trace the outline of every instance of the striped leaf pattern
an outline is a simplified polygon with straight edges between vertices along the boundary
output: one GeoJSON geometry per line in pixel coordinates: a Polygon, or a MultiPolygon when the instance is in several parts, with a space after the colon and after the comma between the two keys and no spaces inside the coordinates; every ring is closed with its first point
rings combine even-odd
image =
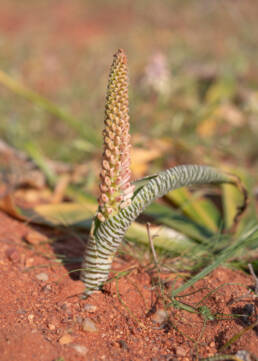
{"type": "Polygon", "coordinates": [[[99,289],[107,279],[110,271],[113,258],[124,236],[126,231],[130,225],[143,211],[150,204],[156,199],[161,197],[170,191],[182,187],[192,185],[213,183],[217,184],[224,183],[230,183],[235,184],[235,180],[233,176],[220,172],[211,167],[196,165],[182,165],[164,171],[153,177],[150,181],[137,191],[129,206],[119,211],[115,216],[109,218],[104,222],[100,222],[96,217],[90,237],[85,250],[84,261],[82,266],[81,279],[86,285],[85,295],[88,296],[94,291],[99,289]]]}

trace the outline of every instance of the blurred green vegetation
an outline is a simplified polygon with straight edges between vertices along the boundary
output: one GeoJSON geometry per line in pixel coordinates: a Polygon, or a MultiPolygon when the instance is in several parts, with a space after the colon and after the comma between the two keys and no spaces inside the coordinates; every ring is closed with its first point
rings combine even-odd
{"type": "MultiPolygon", "coordinates": [[[[254,177],[258,161],[257,137],[258,133],[257,112],[258,94],[257,90],[258,74],[256,67],[258,32],[256,23],[258,11],[251,1],[240,2],[206,1],[121,1],[107,2],[99,0],[93,2],[78,0],[72,2],[34,1],[4,1],[2,5],[0,32],[0,68],[16,80],[47,98],[77,118],[80,125],[75,129],[56,116],[43,110],[0,85],[0,136],[11,144],[21,148],[29,140],[33,139],[49,158],[71,162],[81,162],[92,158],[92,152],[99,154],[101,149],[92,149],[83,135],[90,129],[94,128],[97,135],[101,133],[103,121],[103,106],[108,73],[113,54],[118,47],[123,47],[128,54],[130,73],[131,113],[132,135],[142,134],[149,139],[168,137],[174,146],[166,156],[165,163],[186,163],[194,160],[203,163],[229,162],[234,165],[248,167],[254,177]],[[167,75],[163,88],[156,84],[163,75],[167,75]],[[155,57],[161,54],[164,62],[155,65],[155,57]]],[[[155,166],[161,168],[163,163],[155,166]]]]}

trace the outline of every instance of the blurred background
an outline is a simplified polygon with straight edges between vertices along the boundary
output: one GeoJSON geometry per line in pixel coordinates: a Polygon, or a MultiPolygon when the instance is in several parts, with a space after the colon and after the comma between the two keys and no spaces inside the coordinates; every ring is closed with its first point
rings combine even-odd
{"type": "Polygon", "coordinates": [[[258,71],[257,67],[258,49],[258,8],[252,0],[195,0],[191,1],[169,0],[158,1],[136,0],[105,1],[67,0],[1,0],[0,29],[0,139],[9,145],[30,155],[40,152],[45,158],[67,165],[79,166],[83,178],[77,180],[90,192],[97,192],[96,181],[101,153],[101,131],[103,127],[105,93],[108,75],[113,55],[119,47],[125,49],[129,59],[131,132],[134,146],[132,157],[135,178],[181,163],[209,164],[243,172],[253,184],[252,188],[255,195],[255,183],[258,179],[258,71]]]}

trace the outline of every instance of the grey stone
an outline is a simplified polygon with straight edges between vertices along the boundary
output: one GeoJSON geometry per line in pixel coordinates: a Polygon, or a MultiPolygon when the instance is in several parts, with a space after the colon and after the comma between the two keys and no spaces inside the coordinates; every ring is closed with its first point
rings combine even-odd
{"type": "Polygon", "coordinates": [[[234,355],[237,357],[241,360],[244,361],[251,361],[251,358],[249,352],[245,350],[240,350],[234,355]]]}
{"type": "Polygon", "coordinates": [[[42,272],[42,273],[37,274],[36,277],[39,281],[48,281],[48,277],[49,278],[47,274],[42,272]]]}
{"type": "Polygon", "coordinates": [[[90,313],[92,313],[96,312],[97,308],[97,306],[90,304],[85,304],[84,306],[84,310],[90,313]]]}
{"type": "Polygon", "coordinates": [[[76,344],[72,346],[74,349],[75,350],[80,354],[82,355],[86,355],[88,351],[88,350],[85,346],[77,344],[76,344]]]}
{"type": "Polygon", "coordinates": [[[97,332],[98,330],[98,329],[93,321],[89,318],[86,318],[83,320],[82,327],[84,331],[93,332],[97,332]]]}
{"type": "Polygon", "coordinates": [[[155,323],[160,324],[164,323],[168,318],[168,316],[165,310],[161,309],[158,309],[154,314],[152,317],[152,321],[155,323]]]}

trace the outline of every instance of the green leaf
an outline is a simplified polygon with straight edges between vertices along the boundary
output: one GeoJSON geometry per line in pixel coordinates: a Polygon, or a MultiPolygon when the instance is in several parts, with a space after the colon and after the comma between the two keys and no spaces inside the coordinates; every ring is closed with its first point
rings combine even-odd
{"type": "Polygon", "coordinates": [[[230,99],[234,96],[236,89],[236,83],[234,78],[230,76],[222,78],[213,84],[209,89],[206,95],[206,103],[210,105],[220,103],[221,101],[225,101],[226,99],[230,99]]]}
{"type": "MultiPolygon", "coordinates": [[[[180,254],[191,251],[196,247],[196,243],[183,234],[171,229],[167,227],[159,227],[155,226],[151,228],[151,232],[153,237],[153,243],[155,247],[164,250],[175,253],[180,254]]],[[[149,245],[149,241],[147,233],[146,226],[138,223],[134,221],[129,228],[126,233],[126,238],[132,241],[149,245]]]]}
{"type": "Polygon", "coordinates": [[[147,207],[143,214],[150,216],[157,222],[163,224],[181,232],[182,233],[193,239],[195,239],[201,242],[207,243],[212,236],[215,234],[205,227],[185,216],[178,211],[166,205],[157,203],[154,203],[147,207]]]}
{"type": "Polygon", "coordinates": [[[219,228],[220,222],[221,221],[219,212],[213,203],[207,199],[202,198],[198,198],[185,188],[181,188],[170,192],[166,195],[166,199],[167,198],[181,208],[183,212],[189,216],[193,220],[199,224],[204,226],[211,231],[218,232],[219,228]]]}

